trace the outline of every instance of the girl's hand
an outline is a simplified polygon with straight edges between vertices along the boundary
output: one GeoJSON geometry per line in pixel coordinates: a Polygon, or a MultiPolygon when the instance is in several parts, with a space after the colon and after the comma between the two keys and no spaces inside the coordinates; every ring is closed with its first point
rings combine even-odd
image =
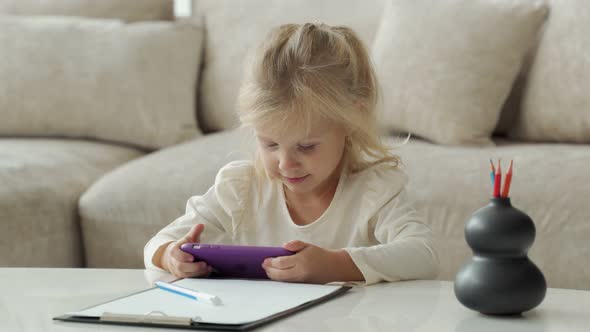
{"type": "Polygon", "coordinates": [[[192,255],[181,250],[180,247],[183,243],[199,242],[200,235],[204,229],[204,224],[198,224],[193,226],[190,230],[184,237],[177,241],[169,243],[166,248],[162,257],[161,263],[163,268],[175,276],[180,278],[199,277],[207,277],[213,269],[204,262],[193,262],[194,258],[192,255]]]}
{"type": "Polygon", "coordinates": [[[278,281],[297,282],[313,283],[322,284],[335,281],[360,281],[365,279],[361,273],[345,250],[329,250],[300,241],[291,241],[282,246],[286,249],[297,253],[290,256],[285,256],[265,259],[262,266],[270,279],[278,281]]]}

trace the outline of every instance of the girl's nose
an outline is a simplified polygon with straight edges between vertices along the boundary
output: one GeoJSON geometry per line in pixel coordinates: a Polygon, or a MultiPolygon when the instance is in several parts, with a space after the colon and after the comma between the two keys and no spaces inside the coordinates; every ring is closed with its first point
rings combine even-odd
{"type": "Polygon", "coordinates": [[[299,166],[299,162],[297,160],[292,154],[287,152],[288,153],[282,153],[279,158],[279,168],[284,171],[287,171],[291,169],[296,168],[299,166]]]}

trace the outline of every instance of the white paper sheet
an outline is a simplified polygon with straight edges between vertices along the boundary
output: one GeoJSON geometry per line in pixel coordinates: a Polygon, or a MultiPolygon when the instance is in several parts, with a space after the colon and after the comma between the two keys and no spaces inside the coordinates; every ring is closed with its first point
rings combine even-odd
{"type": "Polygon", "coordinates": [[[220,324],[241,324],[253,322],[317,299],[336,291],[342,287],[333,285],[317,285],[280,282],[261,280],[213,279],[182,279],[173,284],[198,291],[216,295],[222,300],[222,305],[214,305],[194,300],[156,288],[76,312],[67,313],[73,316],[100,317],[106,312],[127,315],[163,314],[176,317],[189,317],[195,322],[202,322],[220,324]]]}

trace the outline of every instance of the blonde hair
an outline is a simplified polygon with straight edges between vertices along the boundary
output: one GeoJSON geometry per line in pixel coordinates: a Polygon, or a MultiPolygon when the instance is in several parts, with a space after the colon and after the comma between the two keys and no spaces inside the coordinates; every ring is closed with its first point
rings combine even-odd
{"type": "MultiPolygon", "coordinates": [[[[334,122],[345,130],[347,136],[344,154],[344,169],[352,174],[375,164],[389,163],[396,168],[400,162],[399,157],[391,153],[389,148],[381,142],[375,113],[378,95],[378,86],[374,70],[365,47],[356,34],[349,27],[307,23],[305,24],[286,24],[272,30],[260,48],[249,69],[238,98],[238,113],[242,126],[257,126],[277,131],[295,127],[309,129],[312,122],[319,116],[334,122]]],[[[256,161],[257,169],[260,170],[260,161],[257,156],[256,161]]]]}

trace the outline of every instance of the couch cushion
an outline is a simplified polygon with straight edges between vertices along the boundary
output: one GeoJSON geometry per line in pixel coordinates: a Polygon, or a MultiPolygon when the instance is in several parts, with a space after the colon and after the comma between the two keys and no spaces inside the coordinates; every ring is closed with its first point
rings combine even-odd
{"type": "Polygon", "coordinates": [[[373,47],[373,54],[378,77],[383,89],[382,121],[386,129],[398,132],[409,132],[439,143],[450,144],[491,144],[490,137],[495,128],[503,104],[517,75],[525,54],[534,41],[538,29],[545,18],[547,7],[542,1],[521,0],[517,1],[467,0],[440,1],[436,0],[392,0],[386,9],[373,47]]]}
{"type": "Polygon", "coordinates": [[[309,0],[287,1],[251,0],[245,1],[215,0],[193,0],[193,15],[203,17],[206,29],[205,42],[206,46],[199,101],[199,119],[203,129],[210,131],[232,128],[237,124],[235,105],[244,70],[244,60],[249,52],[257,47],[271,29],[282,24],[320,21],[332,25],[346,25],[352,27],[368,46],[372,42],[383,6],[383,0],[370,1],[358,0],[309,0]]]}
{"type": "Polygon", "coordinates": [[[2,0],[0,3],[0,15],[54,15],[95,17],[121,19],[127,21],[168,20],[173,20],[173,8],[174,0],[143,0],[139,1],[119,0],[45,0],[41,1],[37,0],[2,0]]]}
{"type": "Polygon", "coordinates": [[[129,163],[104,177],[90,188],[80,199],[80,211],[82,218],[82,230],[86,252],[86,262],[91,267],[110,267],[143,268],[143,247],[156,232],[184,213],[184,208],[189,197],[204,193],[213,184],[215,176],[221,167],[232,160],[248,158],[252,155],[246,152],[254,145],[253,137],[243,130],[234,130],[207,135],[187,143],[159,151],[129,163]]]}
{"type": "MultiPolygon", "coordinates": [[[[417,140],[413,140],[398,150],[410,176],[409,190],[418,210],[424,212],[426,221],[432,228],[439,243],[442,273],[439,278],[452,280],[460,267],[472,254],[463,236],[464,223],[472,213],[488,202],[491,192],[489,173],[489,157],[503,158],[505,164],[512,157],[515,161],[514,175],[511,195],[514,206],[528,213],[533,219],[537,228],[537,236],[530,253],[533,260],[543,271],[552,287],[581,288],[590,289],[590,267],[575,262],[584,260],[590,253],[587,239],[590,238],[590,211],[585,200],[590,193],[584,185],[590,178],[590,151],[586,146],[572,145],[510,144],[499,140],[497,148],[481,148],[440,146],[417,140]],[[572,171],[561,172],[564,164],[572,171]],[[546,157],[560,154],[560,159],[546,157]]],[[[151,236],[183,213],[186,201],[192,195],[203,193],[212,185],[216,174],[221,166],[232,160],[249,158],[253,143],[244,132],[225,131],[214,134],[134,160],[99,180],[82,197],[80,203],[83,235],[89,267],[143,267],[142,249],[151,236]]]]}
{"type": "Polygon", "coordinates": [[[0,17],[0,53],[2,57],[0,64],[0,135],[88,137],[130,144],[147,148],[158,148],[174,144],[199,134],[195,116],[195,93],[201,49],[201,29],[189,23],[145,22],[126,24],[118,20],[109,20],[67,17],[0,17]]]}
{"type": "Polygon", "coordinates": [[[13,139],[1,138],[0,143],[0,260],[0,266],[79,267],[83,265],[83,247],[81,243],[77,205],[80,195],[99,177],[117,166],[141,155],[137,150],[104,144],[82,141],[51,139],[13,139]]]}
{"type": "Polygon", "coordinates": [[[410,194],[416,201],[417,210],[423,211],[437,238],[441,263],[441,279],[453,280],[457,271],[472,254],[464,239],[464,225],[473,212],[488,203],[492,190],[489,172],[489,158],[502,158],[504,168],[510,159],[514,159],[514,173],[510,195],[513,206],[527,213],[534,221],[537,233],[529,256],[543,271],[550,287],[590,289],[590,266],[584,263],[590,255],[590,209],[588,205],[590,173],[590,150],[588,146],[559,144],[520,144],[497,141],[497,148],[450,147],[430,144],[423,141],[415,140],[398,150],[410,176],[410,194]]]}
{"type": "Polygon", "coordinates": [[[548,19],[526,81],[521,108],[510,136],[526,140],[572,142],[590,143],[590,56],[590,37],[590,0],[570,0],[566,1],[550,0],[551,13],[548,19]]]}

